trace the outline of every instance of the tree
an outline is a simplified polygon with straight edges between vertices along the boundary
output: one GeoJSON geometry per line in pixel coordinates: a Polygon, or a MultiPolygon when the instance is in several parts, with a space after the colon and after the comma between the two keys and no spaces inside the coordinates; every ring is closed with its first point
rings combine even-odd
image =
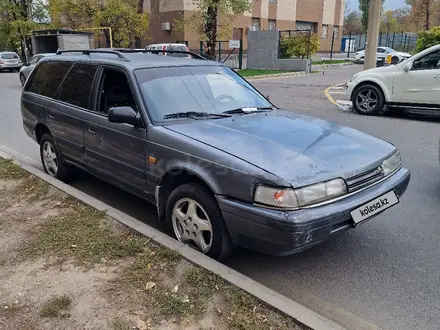
{"type": "Polygon", "coordinates": [[[414,51],[416,53],[417,53],[426,49],[432,46],[440,44],[440,26],[437,26],[428,31],[423,31],[419,33],[417,40],[416,47],[414,51]]]}
{"type": "Polygon", "coordinates": [[[296,35],[283,37],[280,42],[280,49],[282,58],[289,58],[296,57],[303,58],[309,55],[311,56],[317,52],[320,44],[318,35],[315,33],[311,33],[309,45],[309,33],[297,33],[296,35]]]}
{"type": "MultiPolygon", "coordinates": [[[[365,31],[367,31],[368,25],[369,6],[369,4],[371,0],[359,0],[359,10],[360,10],[362,15],[361,17],[361,21],[365,31]]],[[[381,6],[382,4],[382,12],[385,0],[382,0],[381,6]]],[[[377,0],[380,1],[381,1],[381,0],[377,0]]]]}
{"type": "Polygon", "coordinates": [[[363,31],[363,27],[361,21],[361,15],[358,11],[353,11],[349,13],[344,17],[344,34],[349,34],[350,32],[353,34],[360,34],[365,31],[363,31]]]}
{"type": "Polygon", "coordinates": [[[401,31],[401,28],[399,31],[399,24],[397,20],[394,15],[394,11],[388,10],[382,15],[381,26],[380,30],[383,32],[388,33],[401,31]]]}
{"type": "Polygon", "coordinates": [[[233,22],[236,16],[252,9],[251,3],[247,0],[195,0],[196,9],[191,15],[177,22],[176,27],[179,30],[194,32],[200,34],[201,40],[206,39],[207,43],[207,55],[214,57],[215,54],[217,38],[220,36],[230,37],[233,27],[233,22]]]}
{"type": "MultiPolygon", "coordinates": [[[[147,13],[140,12],[139,6],[144,4],[139,0],[106,0],[105,3],[101,0],[50,0],[49,4],[49,8],[53,23],[57,27],[67,27],[74,30],[91,28],[108,27],[112,28],[112,41],[116,47],[128,47],[134,44],[137,38],[140,39],[146,36],[149,22],[149,18],[147,13]]],[[[105,35],[109,46],[110,36],[106,30],[105,35]]]]}
{"type": "Polygon", "coordinates": [[[23,59],[27,58],[25,51],[26,45],[30,48],[30,44],[28,36],[31,31],[39,27],[39,22],[43,20],[43,16],[46,11],[44,10],[45,6],[44,2],[40,0],[0,0],[0,10],[3,14],[0,23],[0,42],[2,49],[10,49],[21,53],[23,59]]]}

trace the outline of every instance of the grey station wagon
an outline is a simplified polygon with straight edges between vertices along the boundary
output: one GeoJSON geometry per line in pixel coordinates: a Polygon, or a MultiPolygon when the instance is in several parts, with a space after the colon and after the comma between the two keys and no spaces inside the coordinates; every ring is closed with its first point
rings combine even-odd
{"type": "Polygon", "coordinates": [[[21,104],[24,129],[39,145],[44,169],[48,174],[66,182],[72,179],[72,169],[79,168],[136,195],[156,205],[160,221],[165,221],[168,231],[179,240],[218,260],[226,259],[237,245],[275,255],[288,255],[311,247],[372,218],[397,203],[409,184],[410,172],[402,166],[399,152],[391,144],[356,130],[275,107],[250,84],[231,69],[217,62],[209,61],[189,52],[192,58],[161,56],[153,52],[95,50],[63,52],[42,59],[32,72],[23,89],[21,104]]]}

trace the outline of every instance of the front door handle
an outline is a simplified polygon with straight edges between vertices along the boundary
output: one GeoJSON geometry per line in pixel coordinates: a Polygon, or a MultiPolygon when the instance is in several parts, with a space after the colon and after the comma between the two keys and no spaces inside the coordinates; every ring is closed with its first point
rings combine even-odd
{"type": "Polygon", "coordinates": [[[89,126],[88,131],[89,133],[95,135],[96,133],[96,126],[89,126]]]}

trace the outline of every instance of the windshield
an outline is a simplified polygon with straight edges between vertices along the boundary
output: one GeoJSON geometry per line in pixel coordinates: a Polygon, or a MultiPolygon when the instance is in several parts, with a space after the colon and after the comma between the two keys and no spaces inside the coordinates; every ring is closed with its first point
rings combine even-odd
{"type": "Polygon", "coordinates": [[[204,112],[217,114],[236,109],[249,107],[262,108],[272,107],[272,105],[249,84],[229,68],[225,67],[210,66],[198,67],[181,67],[157,68],[136,70],[135,74],[145,102],[152,117],[155,121],[160,121],[174,113],[185,112],[204,112]]]}
{"type": "Polygon", "coordinates": [[[1,54],[1,58],[4,59],[18,59],[18,55],[14,53],[3,53],[5,54],[1,54]]]}

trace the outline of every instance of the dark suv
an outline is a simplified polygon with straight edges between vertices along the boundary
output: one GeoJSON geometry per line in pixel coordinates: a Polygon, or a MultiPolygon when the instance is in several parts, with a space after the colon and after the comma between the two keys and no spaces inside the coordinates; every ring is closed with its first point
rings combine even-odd
{"type": "Polygon", "coordinates": [[[303,250],[370,219],[398,203],[410,180],[410,173],[402,167],[399,153],[393,145],[355,130],[317,119],[278,109],[235,72],[221,63],[209,61],[189,52],[192,58],[161,56],[151,51],[123,51],[89,50],[64,52],[42,59],[32,72],[24,87],[21,102],[24,130],[39,143],[43,167],[48,174],[66,182],[72,179],[72,167],[85,170],[156,205],[160,220],[165,221],[168,229],[179,241],[190,244],[214,258],[223,260],[238,245],[277,255],[284,255],[303,250]]]}

